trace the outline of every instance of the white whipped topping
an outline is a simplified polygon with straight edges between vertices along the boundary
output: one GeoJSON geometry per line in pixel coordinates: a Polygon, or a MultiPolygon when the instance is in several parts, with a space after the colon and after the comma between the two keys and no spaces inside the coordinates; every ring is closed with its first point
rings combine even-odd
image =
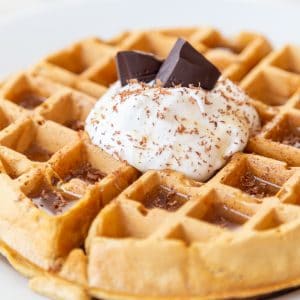
{"type": "Polygon", "coordinates": [[[217,170],[222,167],[228,158],[233,154],[244,149],[251,133],[259,127],[259,118],[255,109],[250,105],[248,96],[228,79],[220,78],[213,89],[209,91],[199,88],[187,88],[183,87],[165,88],[158,87],[153,84],[133,83],[121,87],[119,82],[115,83],[97,103],[88,116],[85,128],[93,143],[112,155],[127,162],[141,171],[169,169],[179,171],[194,179],[201,180],[206,180],[217,170]]]}

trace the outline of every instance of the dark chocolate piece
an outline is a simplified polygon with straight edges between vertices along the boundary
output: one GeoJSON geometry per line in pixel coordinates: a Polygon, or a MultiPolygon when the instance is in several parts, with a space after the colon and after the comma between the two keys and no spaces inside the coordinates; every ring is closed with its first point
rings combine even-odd
{"type": "Polygon", "coordinates": [[[130,79],[136,79],[143,82],[148,82],[154,79],[162,63],[161,61],[157,59],[152,54],[136,51],[122,51],[117,53],[116,58],[116,62],[117,66],[118,76],[121,82],[122,86],[126,85],[130,79]]]}
{"type": "Polygon", "coordinates": [[[78,120],[69,120],[63,125],[65,126],[76,131],[79,131],[84,130],[84,121],[78,120]]]}
{"type": "Polygon", "coordinates": [[[175,85],[179,85],[186,87],[192,85],[196,86],[200,85],[204,89],[211,90],[221,74],[219,70],[201,54],[186,41],[182,39],[178,39],[167,58],[162,65],[156,77],[157,81],[159,79],[164,87],[171,87],[175,85]]]}

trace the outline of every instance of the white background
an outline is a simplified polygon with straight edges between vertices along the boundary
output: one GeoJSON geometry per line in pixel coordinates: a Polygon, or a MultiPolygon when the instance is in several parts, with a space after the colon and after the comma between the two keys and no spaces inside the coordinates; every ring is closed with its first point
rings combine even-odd
{"type": "MultiPolygon", "coordinates": [[[[267,34],[277,46],[287,42],[300,43],[300,3],[296,0],[190,0],[150,0],[146,1],[138,0],[75,0],[71,1],[63,0],[0,0],[0,78],[14,72],[31,65],[48,52],[59,48],[80,38],[93,35],[108,37],[125,29],[156,26],[211,25],[216,26],[227,33],[235,33],[243,29],[256,30],[267,34]]],[[[28,290],[26,280],[17,274],[4,260],[0,257],[0,299],[7,300],[19,299],[24,300],[32,300],[43,299],[28,290]]],[[[290,294],[281,299],[298,299],[297,294],[293,298],[290,294]]]]}
{"type": "Polygon", "coordinates": [[[233,33],[245,29],[257,30],[267,34],[279,44],[287,42],[296,42],[300,44],[299,23],[300,1],[294,0],[182,0],[93,0],[0,0],[0,51],[0,78],[8,74],[29,66],[48,53],[80,38],[93,35],[108,37],[119,32],[120,30],[140,27],[193,25],[197,24],[218,26],[228,33],[233,33]]]}

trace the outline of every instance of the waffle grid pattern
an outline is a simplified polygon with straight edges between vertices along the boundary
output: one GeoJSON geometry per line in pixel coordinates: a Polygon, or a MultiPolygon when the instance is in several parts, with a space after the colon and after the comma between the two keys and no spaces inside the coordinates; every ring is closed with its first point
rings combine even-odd
{"type": "MultiPolygon", "coordinates": [[[[170,251],[178,251],[188,256],[189,249],[199,246],[199,256],[201,256],[201,247],[205,244],[220,246],[219,243],[230,244],[227,240],[239,240],[246,236],[253,234],[264,237],[266,233],[277,230],[298,220],[300,212],[298,205],[299,181],[300,169],[287,167],[285,163],[251,154],[239,154],[211,180],[204,184],[192,181],[172,172],[158,172],[150,171],[146,173],[117,197],[115,201],[104,208],[95,221],[90,231],[86,246],[89,256],[89,261],[88,265],[90,284],[100,288],[92,290],[95,297],[105,297],[104,289],[119,291],[119,293],[125,295],[134,289],[137,295],[155,296],[158,289],[161,296],[170,297],[190,295],[187,287],[192,287],[192,293],[205,298],[207,291],[204,284],[207,278],[198,277],[198,282],[190,282],[189,276],[182,278],[176,277],[179,265],[182,269],[182,257],[166,257],[170,251]],[[145,200],[150,192],[160,187],[164,187],[176,192],[185,199],[184,204],[175,211],[170,212],[156,209],[148,209],[145,200]],[[249,190],[249,185],[239,181],[246,173],[250,176],[269,182],[277,190],[270,190],[268,194],[262,195],[258,189],[249,190]],[[158,282],[150,281],[161,266],[160,271],[174,269],[174,273],[165,278],[164,287],[158,282]],[[109,269],[108,265],[120,265],[117,285],[113,279],[114,271],[109,269]],[[147,274],[143,273],[139,267],[147,260],[147,274]],[[135,277],[134,286],[128,283],[128,277],[135,277]],[[134,255],[139,255],[139,260],[135,263],[132,259],[134,255]],[[110,257],[105,256],[103,252],[113,251],[110,257]],[[184,242],[184,250],[178,250],[184,242]],[[120,258],[117,253],[126,253],[120,258]],[[156,286],[154,290],[149,289],[151,285],[156,286]],[[240,176],[232,176],[238,172],[240,176]],[[130,271],[128,276],[128,267],[130,271]]],[[[219,298],[225,291],[232,296],[240,295],[241,291],[236,289],[237,275],[227,273],[229,280],[220,280],[217,275],[211,277],[215,285],[214,292],[209,296],[219,298]]],[[[243,285],[248,280],[247,275],[242,275],[246,277],[238,284],[243,285]]],[[[192,257],[196,266],[200,267],[196,257],[192,257]]],[[[212,261],[211,270],[217,268],[212,261]]]]}
{"type": "Polygon", "coordinates": [[[1,113],[0,149],[2,197],[8,200],[1,202],[1,239],[8,244],[13,244],[13,248],[24,256],[37,266],[46,269],[54,269],[60,264],[61,258],[66,256],[70,250],[83,244],[90,224],[101,208],[114,197],[138,175],[134,169],[114,159],[90,143],[81,130],[86,117],[96,101],[95,98],[79,92],[68,87],[60,85],[40,76],[36,77],[28,73],[22,73],[12,78],[5,83],[0,91],[1,97],[0,109],[1,113]],[[35,193],[42,192],[44,186],[53,186],[53,191],[59,188],[71,194],[75,194],[78,199],[72,206],[68,205],[56,214],[51,212],[31,199],[35,193]],[[80,173],[76,174],[85,165],[89,166],[104,176],[91,182],[86,181],[80,173]],[[75,175],[70,177],[62,188],[58,185],[70,174],[74,174],[75,169],[75,175]],[[24,216],[24,207],[13,199],[21,199],[26,205],[27,212],[24,216]],[[14,235],[8,230],[14,222],[15,226],[14,235]],[[24,245],[31,239],[30,247],[24,245]],[[36,223],[37,217],[40,223],[39,227],[36,223]]]}
{"type": "Polygon", "coordinates": [[[256,107],[260,107],[260,111],[266,124],[261,132],[250,140],[249,145],[249,151],[253,151],[262,155],[285,161],[292,166],[299,166],[299,144],[297,140],[299,136],[298,130],[300,117],[299,108],[300,91],[299,60],[299,47],[288,45],[280,49],[273,52],[262,61],[242,82],[241,86],[254,100],[256,107]]]}
{"type": "MultiPolygon", "coordinates": [[[[297,135],[299,102],[300,66],[299,52],[295,46],[287,46],[280,50],[271,52],[271,47],[263,36],[252,33],[242,33],[233,39],[224,38],[217,30],[209,28],[179,28],[174,29],[126,32],[108,41],[95,38],[86,39],[48,56],[28,71],[8,79],[0,85],[0,191],[2,200],[0,207],[0,250],[20,272],[32,278],[31,287],[38,292],[54,299],[89,299],[91,295],[100,298],[174,298],[178,297],[221,298],[252,296],[299,284],[298,262],[291,267],[277,247],[284,237],[288,244],[299,235],[300,210],[298,197],[300,186],[300,165],[297,135]],[[195,182],[173,171],[150,171],[141,176],[133,168],[115,160],[91,144],[82,127],[86,117],[96,101],[117,78],[114,62],[116,51],[132,49],[151,52],[164,59],[179,36],[186,39],[222,70],[223,74],[239,84],[248,92],[262,119],[263,129],[250,140],[247,151],[257,154],[242,153],[235,155],[228,164],[206,183],[195,182]],[[80,195],[80,200],[56,216],[49,215],[33,201],[35,191],[45,184],[57,185],[86,162],[104,175],[99,182],[88,184],[80,178],[71,179],[63,187],[80,195]],[[276,268],[262,260],[267,254],[280,258],[276,268]],[[253,269],[263,271],[253,280],[253,269]],[[251,242],[259,240],[257,249],[253,249],[251,242]],[[244,258],[249,255],[253,258],[251,264],[244,258]],[[290,134],[293,146],[286,139],[290,134]],[[289,277],[283,272],[289,268],[289,277]],[[258,256],[252,257],[253,250],[258,256]]],[[[289,249],[283,249],[290,259],[297,258],[297,250],[292,255],[289,249]]]]}

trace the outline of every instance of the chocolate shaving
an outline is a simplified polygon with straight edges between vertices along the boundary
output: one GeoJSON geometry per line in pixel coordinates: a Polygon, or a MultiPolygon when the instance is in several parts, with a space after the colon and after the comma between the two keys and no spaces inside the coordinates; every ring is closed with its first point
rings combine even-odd
{"type": "Polygon", "coordinates": [[[250,195],[258,198],[262,198],[272,196],[276,194],[279,191],[280,187],[272,183],[253,175],[250,171],[246,171],[241,177],[239,183],[239,188],[250,195]]]}
{"type": "Polygon", "coordinates": [[[287,132],[280,141],[283,144],[292,146],[296,148],[300,148],[300,136],[295,134],[292,132],[287,132]]]}
{"type": "Polygon", "coordinates": [[[43,162],[48,160],[51,158],[52,154],[46,149],[34,143],[28,147],[24,153],[27,157],[29,159],[33,161],[43,162]]]}
{"type": "Polygon", "coordinates": [[[160,186],[156,187],[156,188],[145,195],[144,202],[145,207],[150,209],[153,208],[159,208],[164,209],[168,211],[175,211],[179,208],[187,201],[187,197],[184,196],[179,194],[175,191],[166,187],[160,186]]]}
{"type": "Polygon", "coordinates": [[[51,188],[47,186],[43,186],[40,190],[29,196],[32,200],[36,207],[44,209],[55,215],[56,214],[62,213],[69,203],[73,201],[78,199],[78,198],[70,194],[59,191],[51,188]]]}
{"type": "Polygon", "coordinates": [[[95,168],[93,168],[91,164],[88,162],[86,162],[81,164],[76,168],[71,170],[63,179],[63,180],[67,182],[74,178],[77,178],[83,181],[87,182],[91,184],[94,184],[105,177],[106,175],[99,170],[95,168]]]}

